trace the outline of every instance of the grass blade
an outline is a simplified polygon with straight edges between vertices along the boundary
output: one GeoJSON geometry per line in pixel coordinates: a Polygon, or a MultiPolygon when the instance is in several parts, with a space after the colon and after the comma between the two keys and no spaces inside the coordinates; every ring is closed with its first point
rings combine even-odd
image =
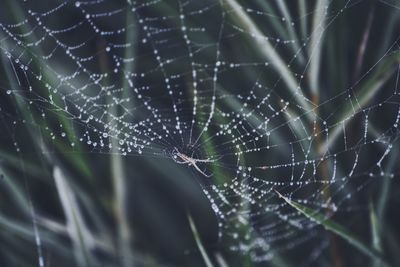
{"type": "Polygon", "coordinates": [[[300,45],[299,39],[294,29],[291,24],[292,22],[293,21],[285,1],[277,0],[276,3],[278,7],[283,15],[287,24],[287,28],[289,33],[289,37],[293,40],[295,41],[294,45],[293,47],[298,58],[301,64],[302,64],[306,61],[305,60],[302,49],[300,45]]]}
{"type": "MultiPolygon", "coordinates": [[[[274,67],[281,76],[283,80],[292,94],[299,97],[294,98],[303,109],[307,111],[311,110],[311,105],[298,87],[298,83],[287,66],[283,60],[269,41],[263,38],[254,38],[254,40],[258,50],[265,56],[274,67]]],[[[250,33],[255,36],[264,36],[257,26],[251,19],[244,11],[242,7],[234,0],[223,0],[230,9],[229,14],[234,17],[235,21],[238,21],[244,29],[250,33]]]]}
{"type": "MultiPolygon", "coordinates": [[[[380,226],[378,222],[377,215],[374,209],[372,202],[370,202],[370,208],[369,206],[370,214],[371,231],[372,239],[372,246],[375,250],[380,252],[382,251],[380,233],[380,229],[379,231],[380,226]]],[[[373,263],[372,267],[373,266],[377,267],[380,266],[380,261],[378,260],[374,260],[373,263]]]]}
{"type": "Polygon", "coordinates": [[[222,267],[228,267],[228,265],[226,261],[222,255],[220,254],[222,253],[216,253],[215,256],[219,266],[222,267]]]}
{"type": "Polygon", "coordinates": [[[319,87],[318,82],[322,49],[323,38],[325,22],[326,8],[328,0],[318,0],[313,20],[313,32],[312,34],[309,55],[310,53],[310,63],[309,61],[310,67],[309,71],[310,83],[310,88],[313,95],[317,97],[319,87]]]}
{"type": "Polygon", "coordinates": [[[68,184],[60,168],[55,166],[54,170],[54,174],[53,174],[60,199],[66,218],[67,228],[69,235],[73,243],[74,249],[74,254],[78,264],[78,266],[89,266],[89,254],[90,256],[89,244],[87,244],[87,239],[85,235],[87,231],[86,227],[85,227],[82,215],[79,211],[80,211],[77,201],[72,190],[68,184]]]}
{"type": "Polygon", "coordinates": [[[275,190],[279,197],[283,199],[286,203],[304,215],[311,220],[316,222],[320,224],[327,230],[332,232],[341,237],[357,249],[364,254],[368,256],[373,260],[380,259],[383,266],[388,266],[384,261],[380,252],[375,249],[370,247],[356,237],[348,230],[342,226],[331,220],[326,218],[325,216],[307,207],[295,202],[279,193],[279,192],[275,190]]]}
{"type": "Polygon", "coordinates": [[[202,244],[200,237],[197,231],[197,229],[191,216],[188,213],[188,218],[190,226],[191,229],[195,240],[201,254],[206,266],[209,267],[214,267],[208,255],[202,244]]]}
{"type": "Polygon", "coordinates": [[[352,100],[347,101],[346,105],[344,106],[342,114],[339,118],[340,123],[332,130],[332,133],[329,133],[329,138],[321,147],[322,151],[319,152],[322,154],[326,153],[340,135],[342,131],[342,127],[350,122],[350,118],[356,113],[362,110],[363,107],[371,100],[393,75],[396,69],[393,67],[398,65],[400,60],[400,52],[396,52],[387,58],[376,71],[371,78],[366,81],[358,92],[355,92],[356,96],[353,97],[357,100],[357,105],[353,107],[352,100]]]}
{"type": "Polygon", "coordinates": [[[307,37],[307,1],[305,0],[300,0],[299,3],[299,13],[301,17],[300,26],[301,30],[301,34],[302,34],[301,38],[304,39],[307,37]]]}

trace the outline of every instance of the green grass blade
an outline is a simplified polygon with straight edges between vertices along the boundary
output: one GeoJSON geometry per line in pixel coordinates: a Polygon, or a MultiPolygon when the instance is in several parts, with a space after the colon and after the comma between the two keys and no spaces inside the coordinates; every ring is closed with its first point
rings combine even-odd
{"type": "Polygon", "coordinates": [[[221,252],[220,254],[219,252],[215,254],[215,257],[217,262],[220,267],[228,267],[228,265],[226,261],[222,255],[221,256],[221,252]]]}
{"type": "Polygon", "coordinates": [[[188,218],[190,227],[192,231],[194,238],[201,254],[206,266],[209,267],[214,267],[203,245],[199,235],[197,229],[191,216],[188,213],[188,218]]]}
{"type": "Polygon", "coordinates": [[[307,36],[307,1],[305,0],[300,0],[299,3],[299,13],[301,17],[300,25],[302,37],[304,40],[307,36]]]}
{"type": "Polygon", "coordinates": [[[319,85],[318,81],[319,75],[319,71],[321,68],[320,63],[321,59],[324,29],[325,24],[326,8],[328,1],[326,0],[319,0],[317,3],[313,19],[313,30],[309,52],[310,60],[309,65],[310,89],[313,95],[314,96],[318,96],[319,85]]]}
{"type": "MultiPolygon", "coordinates": [[[[287,65],[268,40],[261,38],[254,38],[254,42],[257,47],[257,49],[274,67],[281,76],[287,87],[292,94],[299,97],[294,98],[303,109],[307,111],[311,110],[311,106],[298,87],[298,83],[287,66],[287,65]]],[[[241,5],[234,0],[224,0],[224,7],[228,9],[230,14],[233,18],[236,21],[248,32],[256,36],[264,36],[257,26],[252,20],[244,11],[241,5]]]]}
{"type": "MultiPolygon", "coordinates": [[[[345,103],[343,110],[342,115],[339,116],[339,121],[343,123],[338,123],[336,127],[329,133],[329,137],[326,141],[321,147],[322,151],[319,152],[322,154],[326,153],[329,149],[335,142],[340,135],[342,131],[344,125],[348,124],[351,120],[347,118],[352,118],[354,114],[362,110],[368,103],[378,92],[394,74],[400,61],[400,52],[395,52],[383,61],[380,66],[375,72],[361,87],[355,94],[354,98],[357,99],[357,105],[355,105],[351,99],[345,103]]],[[[379,61],[377,64],[382,61],[379,61]]]]}
{"type": "Polygon", "coordinates": [[[66,217],[67,229],[70,237],[73,243],[74,249],[74,254],[77,261],[78,266],[90,266],[89,260],[90,254],[90,250],[88,242],[89,237],[87,228],[85,226],[83,217],[81,213],[75,196],[66,179],[64,175],[59,167],[55,167],[53,177],[54,175],[55,182],[61,203],[66,217]]]}
{"type": "Polygon", "coordinates": [[[113,152],[114,152],[111,156],[111,166],[114,202],[114,214],[117,224],[119,247],[121,255],[123,255],[122,264],[124,266],[133,266],[133,260],[131,252],[131,247],[132,233],[129,221],[127,212],[128,208],[127,201],[127,197],[128,191],[126,175],[124,163],[122,157],[115,151],[119,145],[113,142],[113,152]]]}
{"type": "MultiPolygon", "coordinates": [[[[370,203],[369,209],[370,211],[370,221],[371,227],[372,243],[372,247],[377,251],[382,252],[382,248],[380,230],[380,225],[373,205],[371,201],[370,203]]],[[[374,259],[373,262],[372,266],[377,267],[381,265],[379,260],[374,259]]]]}
{"type": "Polygon", "coordinates": [[[276,0],[276,3],[280,11],[283,15],[287,24],[288,33],[290,38],[295,41],[294,46],[293,44],[294,52],[295,52],[300,63],[303,64],[305,61],[304,55],[301,47],[300,46],[301,43],[294,29],[296,29],[291,25],[292,21],[293,21],[285,1],[280,0],[276,0]]]}
{"type": "Polygon", "coordinates": [[[356,237],[348,230],[342,226],[332,220],[326,218],[324,215],[313,210],[296,202],[295,202],[276,191],[279,197],[283,199],[286,203],[304,215],[311,220],[316,222],[320,224],[327,230],[332,232],[341,237],[361,252],[373,260],[379,259],[384,266],[389,266],[383,259],[381,253],[375,249],[370,247],[362,241],[356,237]]]}
{"type": "MultiPolygon", "coordinates": [[[[127,175],[124,161],[119,152],[119,144],[118,139],[110,136],[109,141],[112,145],[110,158],[111,162],[111,175],[113,188],[114,212],[115,219],[117,223],[118,239],[118,248],[123,258],[121,260],[122,266],[134,266],[134,261],[131,247],[132,241],[132,232],[127,212],[128,210],[127,196],[128,194],[127,175]]],[[[126,38],[127,43],[136,37],[135,23],[131,13],[127,11],[126,26],[126,38]]],[[[125,49],[125,58],[133,58],[136,52],[136,48],[132,45],[125,49]]],[[[124,72],[129,73],[134,72],[135,61],[124,63],[124,72]]],[[[118,114],[121,108],[117,106],[112,105],[109,102],[108,114],[118,114]]],[[[124,90],[122,98],[123,97],[134,99],[131,95],[130,90],[124,90]]],[[[107,67],[109,67],[105,58],[102,66],[107,73],[107,67]]],[[[129,88],[129,84],[125,78],[123,82],[123,88],[129,88]]],[[[112,116],[108,115],[108,123],[112,124],[113,119],[112,116]]],[[[131,109],[134,105],[133,100],[127,104],[131,109]]]]}

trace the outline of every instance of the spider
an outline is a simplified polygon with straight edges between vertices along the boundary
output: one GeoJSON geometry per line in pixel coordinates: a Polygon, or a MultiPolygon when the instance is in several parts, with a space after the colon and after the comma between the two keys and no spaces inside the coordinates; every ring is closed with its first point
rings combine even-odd
{"type": "Polygon", "coordinates": [[[203,175],[208,178],[212,176],[212,174],[207,174],[199,168],[198,163],[207,163],[214,162],[217,160],[209,159],[197,159],[179,152],[179,150],[175,147],[172,152],[172,157],[175,162],[179,164],[186,164],[189,166],[193,166],[197,171],[203,175]]]}

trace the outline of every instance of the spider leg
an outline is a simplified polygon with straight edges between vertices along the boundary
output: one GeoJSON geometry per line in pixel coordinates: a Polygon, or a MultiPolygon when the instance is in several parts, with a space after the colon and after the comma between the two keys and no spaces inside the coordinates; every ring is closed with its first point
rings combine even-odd
{"type": "Polygon", "coordinates": [[[209,178],[213,175],[212,174],[208,175],[201,170],[196,164],[193,164],[193,168],[194,166],[196,170],[206,177],[209,178]]]}
{"type": "Polygon", "coordinates": [[[207,163],[215,162],[215,160],[209,159],[195,159],[196,162],[207,163]]]}
{"type": "Polygon", "coordinates": [[[222,158],[222,156],[216,158],[200,159],[194,159],[196,162],[209,163],[215,162],[222,158]]]}

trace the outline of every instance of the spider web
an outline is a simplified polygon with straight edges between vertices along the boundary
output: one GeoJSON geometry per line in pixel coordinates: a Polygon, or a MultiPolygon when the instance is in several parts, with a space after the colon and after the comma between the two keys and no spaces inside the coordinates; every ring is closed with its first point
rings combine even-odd
{"type": "Polygon", "coordinates": [[[327,245],[328,239],[321,226],[293,209],[278,196],[277,192],[330,218],[340,212],[350,212],[359,208],[352,200],[369,184],[375,181],[396,176],[395,170],[387,172],[385,167],[395,154],[400,114],[397,67],[378,73],[389,59],[398,57],[397,39],[391,42],[368,69],[343,88],[332,88],[322,81],[327,74],[319,66],[323,41],[330,28],[348,12],[356,8],[363,1],[344,1],[338,6],[329,1],[300,1],[296,4],[274,1],[270,4],[254,1],[215,0],[201,1],[88,1],[42,1],[40,6],[33,1],[18,1],[24,12],[13,17],[2,9],[0,19],[0,47],[3,64],[9,68],[15,86],[1,85],[9,100],[21,104],[38,116],[28,121],[15,119],[13,110],[4,105],[2,112],[13,124],[26,123],[41,127],[42,122],[54,121],[55,115],[64,117],[57,130],[44,128],[53,139],[67,140],[72,150],[78,145],[83,145],[93,152],[166,157],[191,170],[199,179],[219,222],[219,238],[236,240],[230,249],[250,254],[254,261],[272,260],[276,253],[293,249],[303,245],[313,244],[309,261],[315,259],[327,245]],[[390,85],[362,89],[376,76],[390,85]],[[69,122],[75,130],[70,132],[65,125],[69,122]],[[319,89],[323,94],[315,98],[319,89]]]}

